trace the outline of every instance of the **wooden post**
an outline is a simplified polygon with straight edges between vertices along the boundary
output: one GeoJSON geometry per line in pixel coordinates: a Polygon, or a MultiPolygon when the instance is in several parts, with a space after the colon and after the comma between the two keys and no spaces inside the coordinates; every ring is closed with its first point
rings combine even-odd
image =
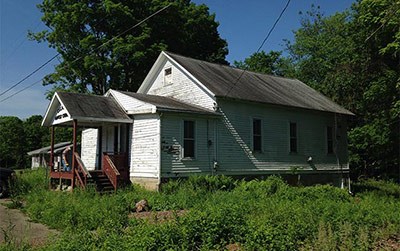
{"type": "Polygon", "coordinates": [[[75,157],[75,153],[77,150],[77,121],[75,118],[73,121],[73,144],[72,161],[72,178],[71,185],[73,190],[75,186],[75,164],[76,160],[75,157]]]}
{"type": "Polygon", "coordinates": [[[54,172],[54,143],[55,139],[54,139],[55,134],[55,130],[54,126],[51,126],[51,138],[50,155],[50,161],[49,165],[50,171],[49,188],[51,188],[51,173],[54,172]]]}

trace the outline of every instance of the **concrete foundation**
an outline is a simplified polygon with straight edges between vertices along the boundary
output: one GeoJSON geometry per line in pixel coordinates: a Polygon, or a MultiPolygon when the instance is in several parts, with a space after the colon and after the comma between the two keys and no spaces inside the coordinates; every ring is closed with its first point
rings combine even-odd
{"type": "Polygon", "coordinates": [[[143,187],[148,190],[157,191],[158,191],[160,186],[158,178],[154,178],[130,177],[130,179],[133,184],[137,184],[143,187]]]}

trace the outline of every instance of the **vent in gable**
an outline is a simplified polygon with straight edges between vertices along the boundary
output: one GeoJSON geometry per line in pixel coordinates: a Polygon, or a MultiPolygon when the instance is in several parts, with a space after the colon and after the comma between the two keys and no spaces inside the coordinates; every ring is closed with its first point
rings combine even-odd
{"type": "Polygon", "coordinates": [[[164,70],[164,84],[172,84],[172,68],[170,67],[165,69],[164,70]]]}

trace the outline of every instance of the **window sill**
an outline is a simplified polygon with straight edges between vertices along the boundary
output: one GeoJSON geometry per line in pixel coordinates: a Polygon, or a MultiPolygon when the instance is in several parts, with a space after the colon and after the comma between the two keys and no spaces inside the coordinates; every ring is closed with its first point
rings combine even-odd
{"type": "Polygon", "coordinates": [[[180,159],[182,160],[180,161],[192,161],[197,160],[193,157],[185,157],[180,159]]]}

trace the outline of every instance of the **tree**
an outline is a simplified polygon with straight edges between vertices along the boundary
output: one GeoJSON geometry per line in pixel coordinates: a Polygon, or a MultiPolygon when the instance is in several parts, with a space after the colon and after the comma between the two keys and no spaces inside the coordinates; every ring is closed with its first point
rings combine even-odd
{"type": "Polygon", "coordinates": [[[368,175],[393,173],[399,164],[398,155],[399,151],[400,65],[400,32],[398,24],[400,23],[400,1],[378,0],[363,0],[354,4],[350,10],[327,17],[320,14],[317,8],[313,7],[301,20],[302,27],[295,32],[295,41],[286,45],[291,58],[295,65],[295,76],[299,79],[315,88],[352,111],[356,114],[356,118],[351,122],[351,130],[349,134],[351,157],[351,163],[355,175],[364,174],[368,175]]]}
{"type": "Polygon", "coordinates": [[[23,120],[23,128],[24,130],[26,143],[25,148],[27,152],[46,146],[44,143],[45,138],[46,138],[49,133],[48,128],[42,127],[41,124],[43,117],[40,115],[33,115],[25,120],[24,122],[23,120]]]}
{"type": "Polygon", "coordinates": [[[270,51],[268,54],[264,51],[254,53],[243,61],[234,61],[234,66],[238,68],[244,69],[256,72],[268,74],[280,76],[285,76],[289,77],[293,74],[290,59],[282,57],[282,52],[274,51],[270,51]]]}
{"type": "Polygon", "coordinates": [[[0,166],[5,167],[15,167],[20,168],[25,167],[25,153],[24,149],[25,145],[25,136],[23,128],[23,122],[19,118],[11,116],[1,116],[0,119],[0,166]]]}
{"type": "Polygon", "coordinates": [[[160,52],[165,50],[204,60],[226,64],[227,45],[226,41],[220,38],[217,30],[218,24],[215,20],[215,15],[210,15],[207,6],[203,5],[198,6],[187,0],[149,0],[84,0],[80,1],[60,0],[45,0],[38,6],[43,14],[42,20],[50,29],[30,34],[31,38],[39,42],[47,42],[61,54],[62,62],[55,68],[55,72],[46,76],[44,84],[53,84],[53,90],[60,89],[81,92],[87,92],[91,91],[96,94],[102,94],[110,88],[122,90],[136,91],[160,52]],[[168,8],[132,29],[133,26],[169,4],[168,8]]]}

